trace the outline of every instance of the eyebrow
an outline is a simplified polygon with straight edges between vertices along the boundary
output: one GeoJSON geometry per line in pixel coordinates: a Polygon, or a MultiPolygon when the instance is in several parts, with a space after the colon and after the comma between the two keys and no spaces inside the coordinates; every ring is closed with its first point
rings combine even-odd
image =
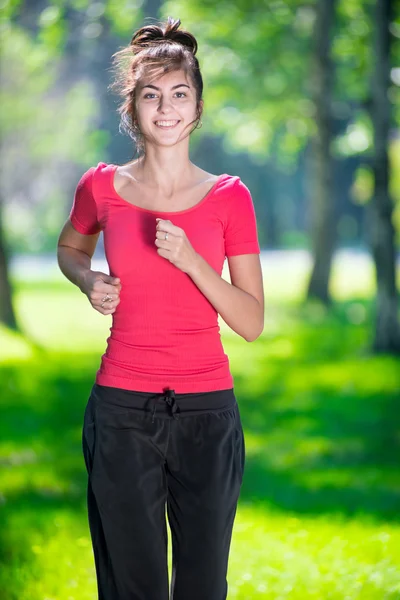
{"type": "MultiPolygon", "coordinates": [[[[160,91],[161,88],[158,87],[151,84],[147,84],[142,87],[142,89],[146,88],[150,88],[160,91]]],[[[179,87],[183,87],[182,86],[189,88],[191,87],[185,84],[181,83],[182,84],[178,84],[172,87],[171,90],[173,90],[179,87]]]]}

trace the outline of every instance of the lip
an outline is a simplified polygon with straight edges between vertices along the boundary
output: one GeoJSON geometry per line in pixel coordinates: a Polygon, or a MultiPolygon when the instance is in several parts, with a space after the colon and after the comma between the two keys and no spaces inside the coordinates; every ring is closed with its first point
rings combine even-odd
{"type": "MultiPolygon", "coordinates": [[[[162,127],[157,125],[156,122],[154,122],[155,126],[161,130],[170,130],[175,128],[179,125],[180,121],[181,120],[177,120],[177,121],[178,122],[171,126],[166,126],[162,127]]],[[[169,120],[173,120],[171,119],[165,119],[166,121],[169,120]]],[[[160,120],[161,122],[161,119],[160,120]]]]}

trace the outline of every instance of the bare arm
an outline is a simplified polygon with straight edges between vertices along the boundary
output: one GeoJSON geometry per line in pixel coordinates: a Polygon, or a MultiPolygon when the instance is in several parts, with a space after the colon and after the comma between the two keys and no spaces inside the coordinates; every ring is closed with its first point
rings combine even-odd
{"type": "Polygon", "coordinates": [[[66,278],[76,285],[81,291],[87,295],[89,300],[94,308],[103,314],[110,314],[114,312],[120,300],[119,295],[121,285],[118,278],[114,278],[107,274],[91,270],[91,262],[97,243],[100,233],[92,235],[84,235],[75,230],[68,218],[59,237],[57,249],[57,257],[59,268],[66,278]],[[101,306],[102,300],[108,294],[112,300],[108,300],[104,308],[101,306]]]}
{"type": "Polygon", "coordinates": [[[159,255],[167,259],[178,268],[189,275],[198,288],[209,301],[231,329],[232,329],[247,341],[253,341],[261,335],[264,327],[264,295],[260,255],[255,253],[227,257],[230,271],[231,283],[226,282],[191,245],[183,229],[175,225],[169,220],[157,218],[155,246],[159,255]],[[166,238],[166,232],[171,236],[166,238]]]}
{"type": "Polygon", "coordinates": [[[84,276],[91,268],[91,262],[97,243],[100,234],[88,235],[83,235],[76,231],[68,218],[60,234],[58,242],[57,253],[58,264],[61,271],[65,276],[68,279],[82,290],[82,283],[84,276]]]}
{"type": "Polygon", "coordinates": [[[261,264],[259,254],[247,254],[243,255],[228,257],[228,261],[232,283],[225,281],[201,256],[197,255],[194,268],[189,272],[190,277],[218,312],[229,327],[249,342],[254,341],[262,333],[264,326],[264,297],[261,264]]]}

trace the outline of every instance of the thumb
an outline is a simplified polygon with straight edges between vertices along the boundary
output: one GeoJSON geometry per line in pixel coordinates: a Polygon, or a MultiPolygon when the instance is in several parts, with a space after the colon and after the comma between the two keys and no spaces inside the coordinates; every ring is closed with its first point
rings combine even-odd
{"type": "Polygon", "coordinates": [[[112,285],[117,285],[120,281],[121,280],[117,277],[110,276],[108,275],[104,275],[103,277],[103,281],[112,285]]]}

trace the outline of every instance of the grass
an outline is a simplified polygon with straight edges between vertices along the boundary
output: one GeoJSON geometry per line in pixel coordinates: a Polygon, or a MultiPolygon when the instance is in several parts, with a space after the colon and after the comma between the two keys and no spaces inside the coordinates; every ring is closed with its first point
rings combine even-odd
{"type": "MultiPolygon", "coordinates": [[[[337,302],[329,313],[317,304],[302,306],[298,301],[305,282],[298,277],[295,288],[287,283],[290,273],[285,271],[285,285],[266,275],[266,324],[264,334],[250,345],[221,325],[225,349],[230,359],[245,436],[247,465],[232,540],[228,574],[229,600],[267,599],[272,600],[392,600],[400,598],[400,472],[398,459],[400,446],[399,408],[400,374],[398,358],[371,355],[369,349],[373,309],[371,280],[363,273],[364,286],[347,272],[334,282],[337,302]],[[359,287],[351,293],[350,283],[359,287]]],[[[86,514],[86,473],[80,444],[83,413],[111,324],[111,317],[100,317],[76,288],[66,282],[17,283],[15,299],[18,315],[28,336],[24,339],[3,329],[0,333],[1,418],[0,423],[1,500],[0,525],[0,587],[4,600],[93,600],[97,598],[93,558],[86,514]]],[[[169,543],[169,568],[171,564],[171,547],[169,543]]]]}

